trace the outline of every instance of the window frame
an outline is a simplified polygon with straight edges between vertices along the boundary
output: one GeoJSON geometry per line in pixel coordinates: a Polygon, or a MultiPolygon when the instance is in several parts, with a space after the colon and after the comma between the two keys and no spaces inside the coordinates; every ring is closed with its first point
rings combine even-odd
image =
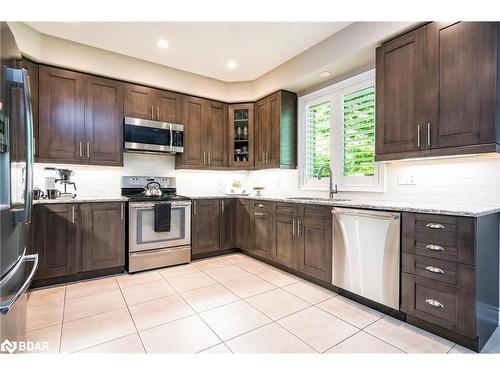
{"type": "Polygon", "coordinates": [[[306,176],[306,133],[307,107],[327,101],[331,101],[332,115],[330,122],[330,166],[333,172],[333,180],[338,186],[338,191],[367,192],[385,192],[386,187],[385,174],[385,162],[375,162],[375,171],[373,177],[363,176],[353,176],[349,177],[343,175],[343,106],[343,97],[353,92],[375,85],[375,69],[373,69],[346,79],[301,97],[298,100],[298,155],[299,189],[313,191],[328,191],[328,178],[317,179],[306,176]],[[366,182],[369,178],[373,182],[366,182]]]}

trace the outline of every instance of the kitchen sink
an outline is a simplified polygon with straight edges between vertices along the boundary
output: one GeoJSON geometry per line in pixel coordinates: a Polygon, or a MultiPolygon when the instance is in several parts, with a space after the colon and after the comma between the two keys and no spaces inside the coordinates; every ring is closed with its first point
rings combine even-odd
{"type": "Polygon", "coordinates": [[[345,199],[337,198],[333,199],[325,198],[305,197],[289,197],[285,199],[300,200],[318,201],[333,202],[338,202],[347,201],[351,201],[351,199],[345,199]]]}

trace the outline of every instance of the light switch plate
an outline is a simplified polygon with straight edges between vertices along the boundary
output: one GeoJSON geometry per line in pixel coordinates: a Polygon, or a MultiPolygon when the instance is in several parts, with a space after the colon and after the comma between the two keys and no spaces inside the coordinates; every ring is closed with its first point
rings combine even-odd
{"type": "Polygon", "coordinates": [[[411,173],[398,173],[398,185],[416,185],[416,182],[415,175],[411,173]]]}

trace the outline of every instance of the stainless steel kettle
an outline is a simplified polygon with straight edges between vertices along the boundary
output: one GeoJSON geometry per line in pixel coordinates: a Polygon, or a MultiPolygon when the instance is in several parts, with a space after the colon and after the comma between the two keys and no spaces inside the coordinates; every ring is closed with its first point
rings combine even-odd
{"type": "Polygon", "coordinates": [[[144,190],[144,195],[148,197],[161,196],[162,194],[162,192],[160,188],[161,187],[159,183],[152,181],[154,182],[149,182],[146,186],[144,190]]]}

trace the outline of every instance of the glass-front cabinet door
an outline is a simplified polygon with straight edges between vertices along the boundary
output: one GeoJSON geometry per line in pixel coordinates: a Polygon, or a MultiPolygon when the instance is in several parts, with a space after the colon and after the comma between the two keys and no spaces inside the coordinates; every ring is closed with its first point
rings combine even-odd
{"type": "Polygon", "coordinates": [[[253,140],[254,130],[254,103],[249,103],[247,104],[233,104],[229,105],[229,153],[229,166],[235,169],[249,169],[254,167],[254,144],[253,140]]]}

